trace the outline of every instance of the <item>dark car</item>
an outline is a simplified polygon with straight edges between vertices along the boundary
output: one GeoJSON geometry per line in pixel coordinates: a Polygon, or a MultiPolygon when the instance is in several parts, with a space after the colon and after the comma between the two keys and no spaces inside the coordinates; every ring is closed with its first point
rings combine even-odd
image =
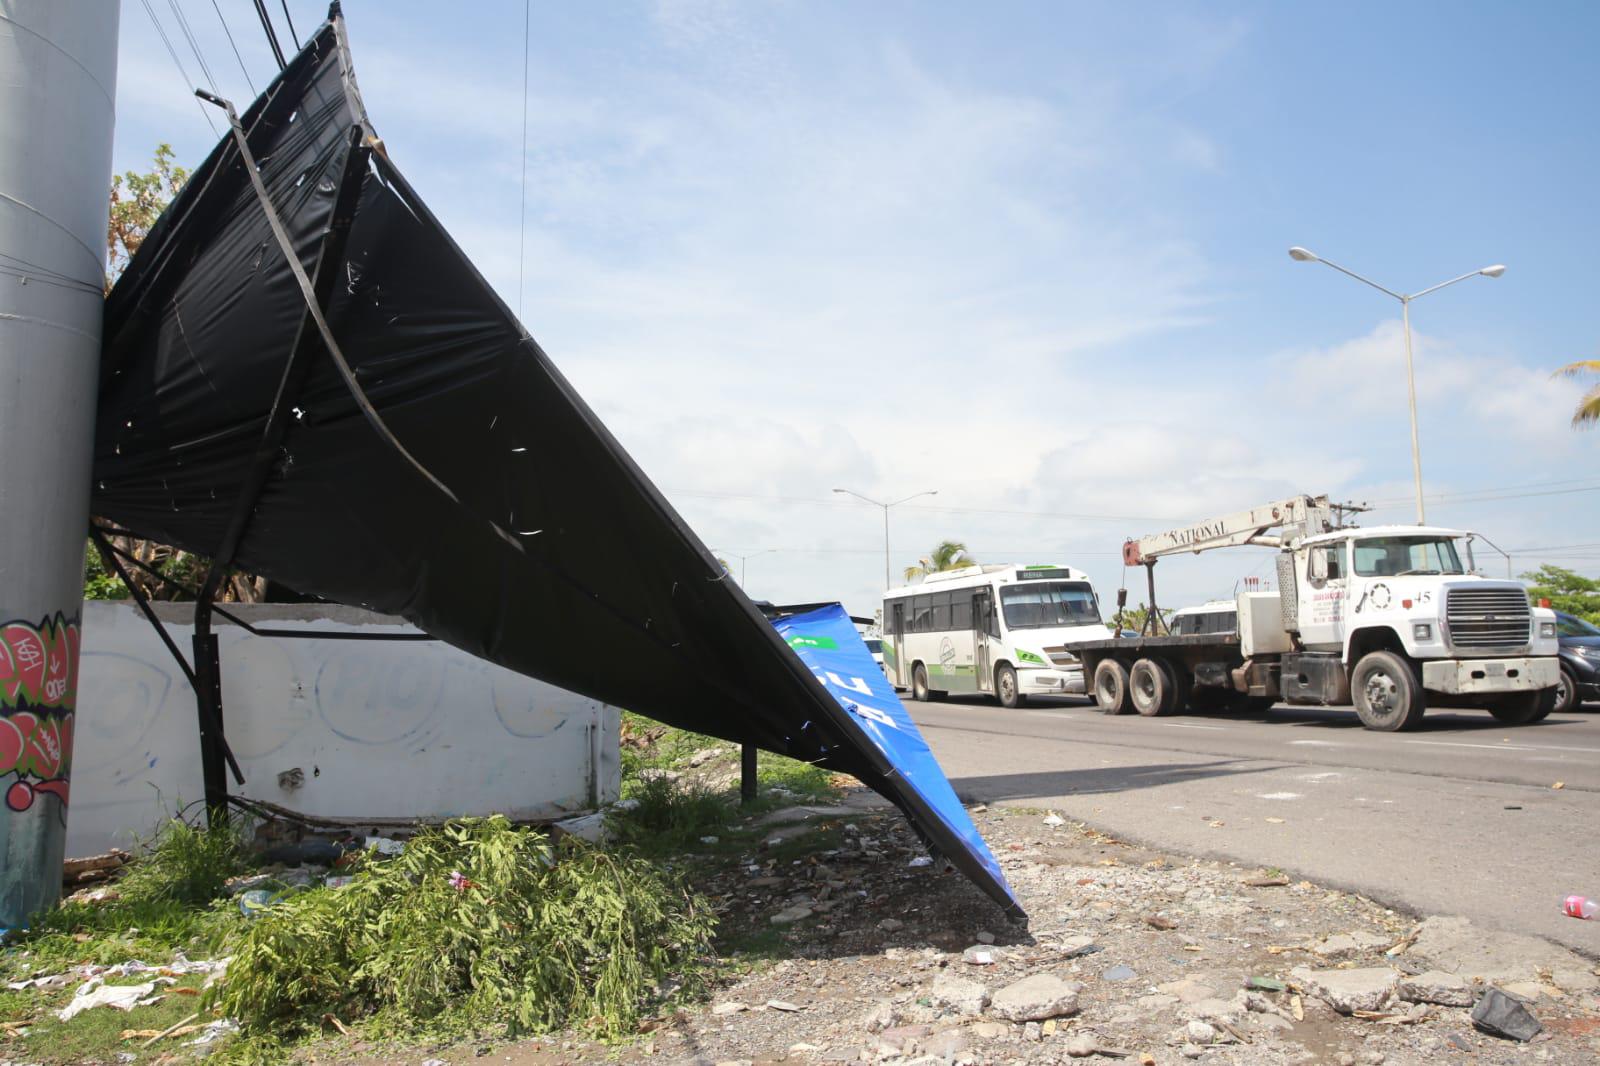
{"type": "Polygon", "coordinates": [[[1559,648],[1560,674],[1554,711],[1558,713],[1572,710],[1585,701],[1600,700],[1600,628],[1576,616],[1556,611],[1559,648]]]}

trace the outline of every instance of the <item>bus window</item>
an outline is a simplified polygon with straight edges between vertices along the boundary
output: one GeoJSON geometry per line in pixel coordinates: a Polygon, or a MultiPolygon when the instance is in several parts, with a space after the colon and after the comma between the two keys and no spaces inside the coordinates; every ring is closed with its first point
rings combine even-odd
{"type": "Polygon", "coordinates": [[[1007,627],[1013,629],[1050,627],[1055,626],[1101,624],[1091,587],[1086,583],[1037,582],[1001,588],[1001,605],[1007,627]]]}
{"type": "Polygon", "coordinates": [[[973,629],[973,603],[972,598],[966,591],[954,593],[951,608],[950,629],[954,631],[964,631],[973,629]]]}
{"type": "Polygon", "coordinates": [[[946,592],[932,594],[932,630],[936,632],[948,631],[951,627],[950,622],[951,593],[946,592]]]}

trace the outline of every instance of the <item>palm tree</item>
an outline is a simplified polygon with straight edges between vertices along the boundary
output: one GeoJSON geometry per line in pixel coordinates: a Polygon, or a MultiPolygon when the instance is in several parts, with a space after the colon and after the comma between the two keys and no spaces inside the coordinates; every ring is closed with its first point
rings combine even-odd
{"type": "Polygon", "coordinates": [[[939,543],[930,555],[921,559],[917,565],[907,567],[904,572],[905,579],[909,581],[933,573],[956,569],[977,564],[977,560],[970,554],[965,543],[947,540],[939,543]]]}
{"type": "MultiPolygon", "coordinates": [[[[1589,389],[1576,408],[1572,418],[1573,428],[1588,428],[1600,420],[1600,383],[1589,389]]],[[[1559,376],[1571,377],[1587,373],[1600,373],[1600,359],[1579,360],[1563,367],[1555,373],[1559,376]]]]}

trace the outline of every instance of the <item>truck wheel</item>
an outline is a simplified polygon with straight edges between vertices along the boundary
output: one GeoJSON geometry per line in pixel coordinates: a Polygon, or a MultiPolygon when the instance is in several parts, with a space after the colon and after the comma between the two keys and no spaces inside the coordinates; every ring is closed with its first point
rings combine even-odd
{"type": "Polygon", "coordinates": [[[1097,664],[1093,680],[1093,692],[1097,703],[1104,713],[1110,715],[1126,714],[1132,709],[1129,700],[1129,675],[1126,667],[1119,660],[1107,658],[1097,664]]]}
{"type": "Polygon", "coordinates": [[[1135,662],[1129,673],[1128,690],[1130,699],[1135,710],[1143,716],[1156,716],[1170,714],[1177,703],[1177,682],[1172,669],[1167,663],[1159,659],[1141,658],[1135,662]]]}
{"type": "Polygon", "coordinates": [[[1027,697],[1020,692],[1015,670],[1011,665],[1003,663],[996,668],[995,677],[995,691],[1002,706],[1009,709],[1016,708],[1026,703],[1027,697]]]}
{"type": "Polygon", "coordinates": [[[1560,666],[1558,684],[1554,690],[1556,694],[1552,711],[1558,713],[1568,713],[1576,707],[1578,690],[1576,678],[1570,667],[1564,661],[1560,666]]]}
{"type": "Polygon", "coordinates": [[[1515,725],[1530,724],[1546,718],[1556,706],[1556,688],[1552,688],[1497,696],[1488,705],[1488,709],[1498,721],[1515,725]]]}
{"type": "Polygon", "coordinates": [[[930,701],[930,694],[925,667],[919,663],[914,666],[912,684],[912,695],[914,700],[922,702],[930,701]]]}
{"type": "Polygon", "coordinates": [[[1388,651],[1375,651],[1366,655],[1357,663],[1351,678],[1352,697],[1358,715],[1366,729],[1378,731],[1401,731],[1413,728],[1419,723],[1426,710],[1424,691],[1417,676],[1409,664],[1400,656],[1388,651]]]}

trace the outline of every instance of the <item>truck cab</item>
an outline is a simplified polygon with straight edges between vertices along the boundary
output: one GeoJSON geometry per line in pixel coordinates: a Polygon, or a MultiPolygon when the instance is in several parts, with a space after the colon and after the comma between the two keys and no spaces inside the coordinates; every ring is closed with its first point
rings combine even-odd
{"type": "Polygon", "coordinates": [[[1405,728],[1420,717],[1429,692],[1461,704],[1486,708],[1506,722],[1521,723],[1545,716],[1558,678],[1555,614],[1531,606],[1525,586],[1513,581],[1487,579],[1474,572],[1470,532],[1434,526],[1383,526],[1340,530],[1303,537],[1281,553],[1279,563],[1283,620],[1299,648],[1283,656],[1281,685],[1284,697],[1297,702],[1339,703],[1348,698],[1373,728],[1405,728]]]}

